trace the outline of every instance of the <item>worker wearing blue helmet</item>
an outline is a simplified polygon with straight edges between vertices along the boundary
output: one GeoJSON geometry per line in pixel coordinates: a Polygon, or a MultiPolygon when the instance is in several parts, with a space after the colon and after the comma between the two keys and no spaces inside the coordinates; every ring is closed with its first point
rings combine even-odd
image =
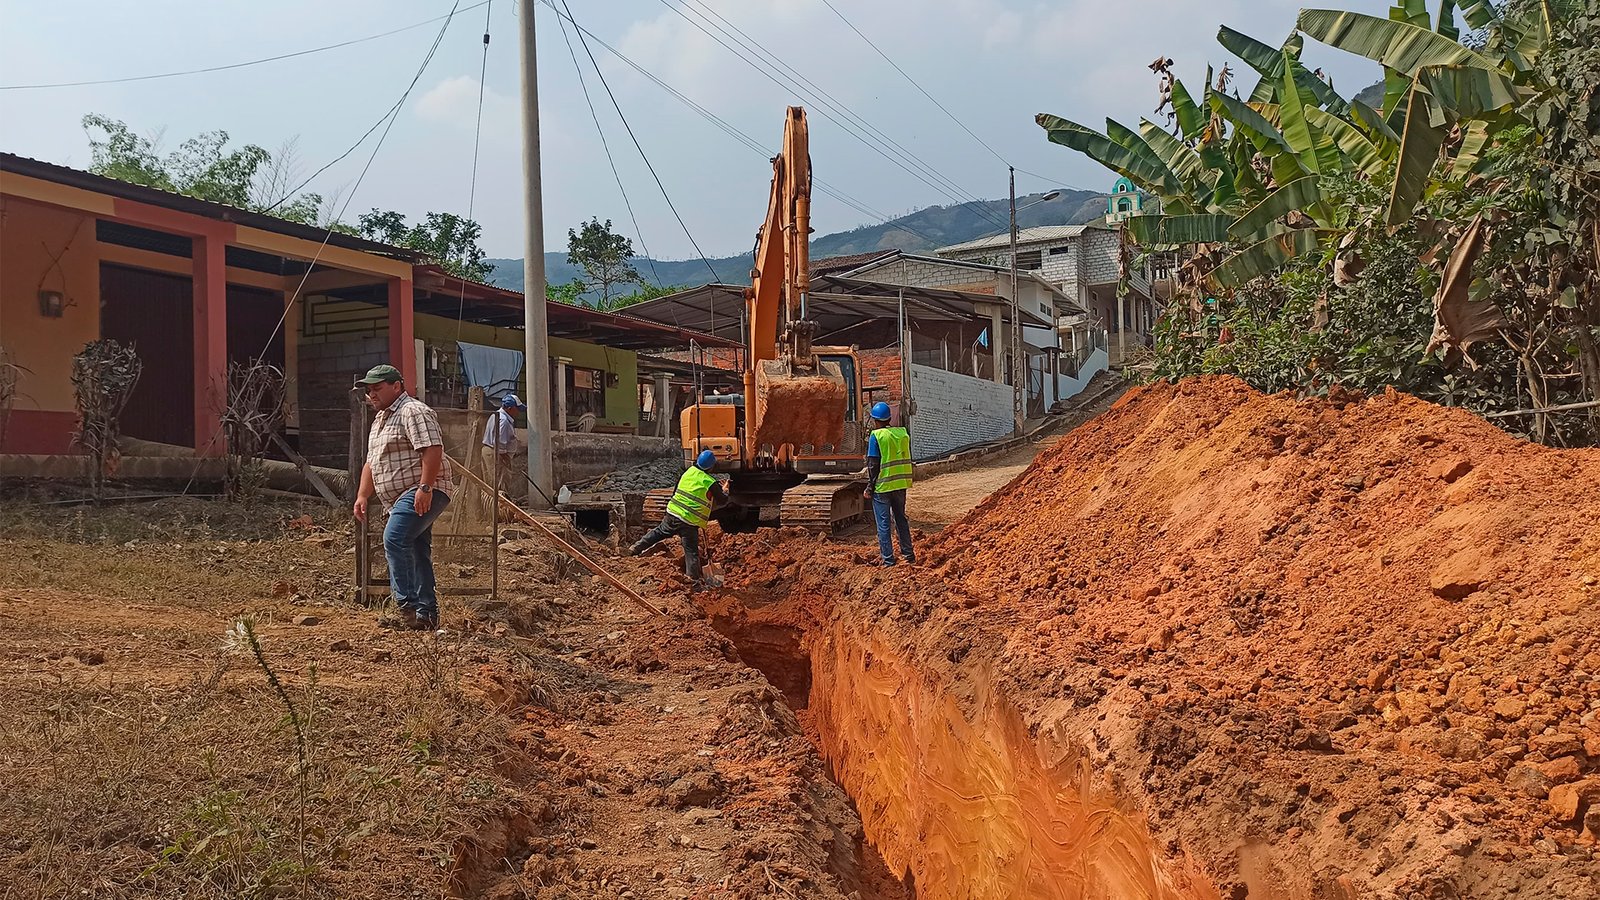
{"type": "Polygon", "coordinates": [[[910,527],[906,509],[907,492],[913,482],[913,468],[908,431],[903,427],[890,427],[891,409],[886,402],[876,402],[869,411],[874,427],[869,436],[866,453],[868,480],[865,496],[872,501],[882,565],[888,568],[896,565],[893,537],[898,537],[900,552],[908,564],[916,564],[910,527]]]}
{"type": "Polygon", "coordinates": [[[727,498],[719,482],[712,475],[717,460],[712,450],[700,451],[694,466],[689,467],[680,478],[661,522],[629,549],[629,555],[638,555],[675,535],[681,538],[684,549],[685,574],[699,586],[703,583],[699,557],[699,529],[707,525],[713,510],[727,502],[727,498]]]}

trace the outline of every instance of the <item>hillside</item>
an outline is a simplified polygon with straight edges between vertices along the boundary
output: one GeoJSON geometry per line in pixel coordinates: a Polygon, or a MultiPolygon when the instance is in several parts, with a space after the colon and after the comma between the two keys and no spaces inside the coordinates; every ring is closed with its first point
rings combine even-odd
{"type": "MultiPolygon", "coordinates": [[[[1004,231],[1009,210],[1006,199],[924,208],[885,223],[825,235],[812,241],[811,254],[814,259],[892,249],[921,253],[1004,231]]],[[[1019,228],[1050,224],[1080,224],[1104,216],[1106,195],[1085,191],[1066,191],[1056,198],[1018,212],[1019,228]]],[[[702,260],[656,260],[640,257],[634,260],[635,268],[646,278],[667,285],[700,285],[712,280],[702,260]]],[[[718,282],[745,283],[749,279],[750,255],[746,252],[709,260],[718,282]]],[[[522,259],[488,259],[494,267],[490,282],[519,292],[523,286],[522,259]]],[[[582,275],[578,267],[568,263],[565,252],[546,253],[546,281],[551,284],[564,284],[582,275]]],[[[1026,205],[1041,195],[1036,194],[1018,198],[1019,207],[1026,205]]]]}

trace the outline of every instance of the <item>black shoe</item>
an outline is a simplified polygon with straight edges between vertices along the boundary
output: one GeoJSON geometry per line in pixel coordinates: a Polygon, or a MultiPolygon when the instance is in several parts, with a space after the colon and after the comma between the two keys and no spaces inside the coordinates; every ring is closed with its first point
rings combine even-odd
{"type": "Polygon", "coordinates": [[[439,620],[437,612],[413,612],[412,615],[414,622],[412,629],[422,631],[431,631],[439,629],[439,620]]]}

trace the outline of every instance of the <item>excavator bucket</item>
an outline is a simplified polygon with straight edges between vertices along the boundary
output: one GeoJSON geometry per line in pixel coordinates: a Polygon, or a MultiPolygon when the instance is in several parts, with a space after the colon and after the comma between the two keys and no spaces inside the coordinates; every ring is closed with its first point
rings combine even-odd
{"type": "Polygon", "coordinates": [[[818,447],[826,445],[838,446],[842,440],[847,409],[847,386],[836,364],[824,363],[818,375],[794,375],[781,360],[762,361],[756,375],[756,396],[754,424],[755,446],[769,445],[776,448],[786,444],[818,447]]]}

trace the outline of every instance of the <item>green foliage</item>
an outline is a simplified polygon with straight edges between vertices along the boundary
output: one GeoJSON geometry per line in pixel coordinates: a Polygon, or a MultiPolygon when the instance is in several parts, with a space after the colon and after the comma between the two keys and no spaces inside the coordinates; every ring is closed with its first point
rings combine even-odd
{"type": "MultiPolygon", "coordinates": [[[[1331,97],[1303,77],[1297,37],[1278,50],[1225,27],[1218,39],[1264,76],[1248,102],[1206,86],[1207,126],[1176,137],[1145,127],[1142,140],[1182,184],[1178,190],[1131,173],[1149,160],[1121,134],[1100,137],[1076,125],[1064,141],[1157,194],[1165,207],[1228,217],[1226,239],[1216,234],[1216,220],[1194,215],[1155,217],[1127,227],[1146,248],[1180,245],[1179,296],[1157,329],[1156,375],[1231,372],[1264,389],[1326,390],[1334,384],[1370,391],[1394,386],[1438,402],[1506,412],[1600,398],[1600,141],[1600,112],[1591,87],[1600,82],[1600,0],[1441,0],[1433,14],[1425,0],[1399,0],[1386,19],[1335,10],[1303,10],[1297,26],[1303,34],[1384,65],[1383,111],[1331,97]],[[1472,31],[1462,36],[1457,13],[1472,31]]],[[[1541,441],[1570,444],[1600,440],[1600,410],[1501,419],[1501,424],[1541,441]]]]}
{"type": "Polygon", "coordinates": [[[643,283],[641,276],[631,264],[634,254],[631,240],[614,232],[611,220],[606,220],[603,225],[594,217],[578,229],[568,229],[568,261],[582,268],[587,276],[587,287],[600,291],[597,306],[602,309],[610,309],[622,285],[643,283]]]}
{"type": "Polygon", "coordinates": [[[632,305],[672,294],[684,289],[684,286],[658,286],[644,283],[639,286],[639,290],[629,294],[615,297],[607,304],[599,305],[600,309],[611,311],[621,310],[632,305]]]}
{"type": "Polygon", "coordinates": [[[417,251],[452,274],[473,281],[484,281],[494,268],[485,261],[485,254],[478,244],[482,227],[474,221],[448,213],[431,212],[416,224],[408,224],[405,216],[397,212],[374,209],[358,218],[359,233],[367,238],[417,251]]]}
{"type": "Polygon", "coordinates": [[[547,301],[572,305],[584,305],[580,296],[587,290],[587,286],[581,279],[575,278],[563,284],[553,284],[547,283],[546,288],[547,301]]]}
{"type": "Polygon", "coordinates": [[[277,156],[254,143],[230,150],[228,133],[220,130],[203,133],[184,141],[176,150],[162,155],[157,141],[132,132],[125,123],[95,113],[84,116],[81,122],[89,137],[92,156],[91,173],[270,215],[292,222],[375,239],[420,252],[454,274],[481,282],[493,271],[478,243],[482,230],[477,223],[449,213],[428,213],[423,221],[409,227],[400,213],[372,210],[353,225],[332,219],[323,196],[312,191],[289,196],[288,190],[294,179],[293,142],[285,144],[277,156]]]}

